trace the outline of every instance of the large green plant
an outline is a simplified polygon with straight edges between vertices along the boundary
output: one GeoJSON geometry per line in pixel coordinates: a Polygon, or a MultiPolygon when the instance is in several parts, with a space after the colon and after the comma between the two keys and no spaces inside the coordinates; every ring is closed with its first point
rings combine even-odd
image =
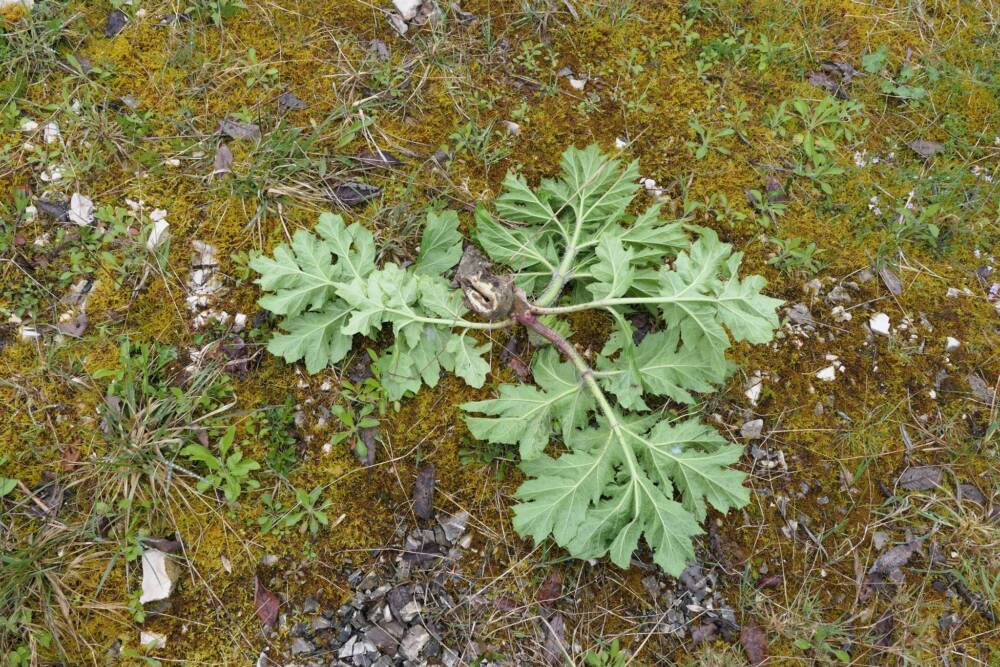
{"type": "Polygon", "coordinates": [[[377,359],[383,383],[393,400],[437,382],[442,369],[455,373],[475,388],[486,383],[488,346],[473,331],[524,326],[539,344],[531,365],[535,384],[500,385],[495,398],[462,404],[470,431],[479,439],[520,446],[523,471],[531,478],[518,489],[514,524],[519,533],[541,540],[550,536],[577,558],[608,556],[624,568],[643,537],[661,568],[676,575],[694,555],[691,537],[699,533],[709,505],[723,512],[748,502],[742,473],[730,468],[742,451],[693,416],[679,417],[657,405],[694,405],[697,394],[716,390],[733,370],[725,355],[731,340],[767,343],[777,325],[777,300],[760,294],[765,282],[760,276],[738,277],[741,256],[709,230],[662,219],[657,204],[632,217],[626,210],[638,191],[637,163],[623,165],[592,147],[564,152],[561,176],[531,188],[523,177],[509,173],[492,215],[482,206],[476,213],[474,238],[493,261],[511,269],[509,277],[463,248],[455,213],[429,214],[417,261],[405,268],[390,263],[377,268],[373,236],[359,224],[346,225],[338,215],[322,215],[316,235],[300,231],[271,258],[259,258],[252,264],[266,293],[260,304],[285,318],[269,349],[290,362],[304,359],[310,373],[343,359],[357,334],[375,338],[390,323],[394,341],[377,359]],[[615,325],[607,342],[591,364],[571,343],[572,333],[562,316],[586,310],[606,311],[615,325]],[[637,342],[629,317],[640,311],[655,322],[653,331],[637,342]],[[457,291],[444,275],[456,266],[457,291]]]}

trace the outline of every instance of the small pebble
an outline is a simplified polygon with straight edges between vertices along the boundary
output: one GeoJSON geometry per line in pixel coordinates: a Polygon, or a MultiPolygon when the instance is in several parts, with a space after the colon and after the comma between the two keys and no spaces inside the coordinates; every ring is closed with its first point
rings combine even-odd
{"type": "Polygon", "coordinates": [[[890,335],[890,320],[888,315],[884,313],[876,313],[869,318],[869,326],[872,332],[885,336],[890,335]]]}
{"type": "Polygon", "coordinates": [[[762,434],[764,422],[763,419],[756,419],[744,423],[741,429],[741,436],[748,439],[759,439],[762,434]]]}
{"type": "Polygon", "coordinates": [[[836,379],[836,370],[835,366],[831,365],[823,369],[816,373],[816,377],[821,380],[826,381],[832,381],[836,379]]]}

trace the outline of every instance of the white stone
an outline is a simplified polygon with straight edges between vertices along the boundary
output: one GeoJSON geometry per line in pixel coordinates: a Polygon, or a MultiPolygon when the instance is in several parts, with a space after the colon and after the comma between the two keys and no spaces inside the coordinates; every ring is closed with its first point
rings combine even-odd
{"type": "Polygon", "coordinates": [[[401,608],[399,613],[401,622],[409,623],[421,613],[422,607],[418,601],[412,600],[401,608]]]}
{"type": "Polygon", "coordinates": [[[821,380],[826,381],[832,381],[836,379],[836,370],[835,366],[831,365],[823,369],[816,373],[816,377],[821,380]]]}
{"type": "Polygon", "coordinates": [[[615,141],[615,146],[619,149],[623,149],[628,146],[628,141],[623,138],[619,137],[615,141]]]}
{"type": "Polygon", "coordinates": [[[756,374],[750,378],[745,391],[745,395],[750,401],[752,405],[756,406],[763,387],[763,378],[758,374],[756,374]]]}
{"type": "Polygon", "coordinates": [[[568,81],[570,86],[575,90],[580,91],[584,90],[588,79],[568,77],[568,81]]]}
{"type": "Polygon", "coordinates": [[[956,350],[961,346],[961,342],[957,339],[950,336],[946,338],[945,351],[950,352],[956,350]]]}
{"type": "Polygon", "coordinates": [[[504,120],[503,123],[506,129],[509,134],[514,136],[519,135],[521,131],[521,127],[518,123],[508,120],[504,120]]]}
{"type": "Polygon", "coordinates": [[[180,574],[179,568],[169,555],[157,549],[148,549],[142,553],[142,592],[138,602],[143,604],[168,598],[172,593],[180,574]]]}
{"type": "MultiPolygon", "coordinates": [[[[39,125],[35,120],[25,119],[21,124],[20,128],[23,132],[30,133],[38,130],[39,125]]],[[[10,2],[10,0],[0,0],[0,9],[11,5],[5,5],[4,2],[10,2]]]]}
{"type": "Polygon", "coordinates": [[[890,335],[890,320],[888,315],[884,313],[876,313],[869,318],[869,328],[875,333],[886,336],[890,335]]]}
{"type": "Polygon", "coordinates": [[[233,329],[234,333],[238,333],[243,331],[245,329],[247,321],[247,315],[243,313],[238,313],[234,316],[233,325],[233,329]]]}
{"type": "Polygon", "coordinates": [[[354,645],[357,643],[357,638],[352,635],[341,647],[338,652],[338,658],[348,658],[352,657],[354,645]]]}
{"type": "Polygon", "coordinates": [[[50,145],[59,141],[61,134],[58,124],[54,122],[48,122],[42,127],[43,137],[46,144],[50,145]]]}
{"type": "Polygon", "coordinates": [[[55,182],[61,180],[64,175],[63,168],[58,165],[54,165],[42,171],[40,177],[43,182],[55,182]]]}
{"type": "Polygon", "coordinates": [[[814,278],[803,285],[802,289],[804,293],[810,296],[818,296],[822,289],[822,284],[820,280],[814,278]]]}
{"type": "Polygon", "coordinates": [[[94,219],[94,205],[91,199],[75,191],[71,197],[70,208],[68,215],[70,221],[79,226],[86,226],[91,224],[94,219]]]}
{"type": "Polygon", "coordinates": [[[419,9],[423,2],[423,0],[393,0],[393,4],[405,20],[409,21],[415,18],[419,9]]]}
{"type": "Polygon", "coordinates": [[[430,641],[431,637],[427,630],[419,625],[411,627],[400,643],[400,652],[407,660],[416,661],[419,657],[422,649],[430,641]]]}
{"type": "Polygon", "coordinates": [[[146,245],[148,251],[153,252],[166,241],[169,236],[168,230],[170,226],[168,221],[163,218],[158,220],[154,220],[146,245]]]}
{"type": "Polygon", "coordinates": [[[741,436],[748,439],[759,439],[762,434],[764,423],[763,419],[754,419],[756,420],[747,421],[741,428],[741,436]]]}
{"type": "Polygon", "coordinates": [[[151,650],[162,649],[166,647],[167,639],[166,635],[159,633],[144,631],[140,631],[140,646],[144,649],[151,650]]]}
{"type": "Polygon", "coordinates": [[[841,323],[849,321],[852,319],[853,315],[842,306],[838,305],[831,310],[831,315],[837,323],[841,323]]]}

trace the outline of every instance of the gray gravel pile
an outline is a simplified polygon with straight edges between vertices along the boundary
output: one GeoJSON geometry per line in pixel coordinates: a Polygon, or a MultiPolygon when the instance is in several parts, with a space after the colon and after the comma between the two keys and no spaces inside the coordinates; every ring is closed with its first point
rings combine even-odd
{"type": "Polygon", "coordinates": [[[351,602],[334,609],[322,609],[314,599],[307,600],[303,607],[304,619],[292,628],[291,660],[285,667],[418,667],[437,665],[448,667],[460,664],[459,654],[446,645],[444,636],[447,625],[439,621],[442,614],[455,607],[457,602],[444,586],[450,577],[439,566],[458,559],[471,541],[471,535],[464,535],[469,515],[463,513],[439,516],[433,527],[426,529],[416,528],[404,533],[403,546],[391,566],[367,573],[355,569],[346,577],[354,592],[351,602]]]}
{"type": "Polygon", "coordinates": [[[642,584],[654,604],[644,631],[667,634],[682,638],[689,635],[695,645],[720,638],[731,643],[738,639],[740,628],[736,621],[735,613],[718,590],[717,574],[713,571],[706,571],[696,562],[686,568],[675,581],[661,574],[651,574],[642,579],[642,584]]]}

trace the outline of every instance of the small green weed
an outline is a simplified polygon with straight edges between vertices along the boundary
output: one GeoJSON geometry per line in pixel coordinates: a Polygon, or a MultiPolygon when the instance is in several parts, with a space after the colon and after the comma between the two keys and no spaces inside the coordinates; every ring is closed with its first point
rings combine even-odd
{"type": "Polygon", "coordinates": [[[263,443],[266,450],[266,462],[271,469],[280,476],[287,476],[298,462],[298,441],[295,435],[294,417],[295,409],[294,399],[289,395],[284,404],[266,409],[254,415],[248,422],[246,428],[246,435],[263,443]]]}
{"type": "Polygon", "coordinates": [[[261,464],[251,459],[245,459],[241,448],[233,446],[236,431],[235,426],[229,426],[218,443],[219,455],[217,456],[208,448],[200,444],[189,444],[179,452],[193,461],[202,463],[210,472],[197,482],[197,489],[202,492],[212,489],[221,490],[230,504],[237,500],[245,488],[257,489],[260,483],[250,477],[250,473],[259,469],[261,464]]]}
{"type": "Polygon", "coordinates": [[[823,267],[822,263],[816,258],[825,252],[823,249],[818,248],[814,242],[807,242],[799,236],[787,239],[772,238],[768,239],[777,246],[778,250],[777,254],[768,260],[768,264],[774,266],[785,273],[800,272],[806,275],[814,275],[823,267]]]}
{"type": "Polygon", "coordinates": [[[246,86],[249,90],[258,87],[267,89],[272,88],[278,84],[279,72],[277,68],[259,60],[257,54],[256,49],[250,47],[244,60],[241,65],[246,86]]]}
{"type": "Polygon", "coordinates": [[[205,21],[209,21],[217,27],[221,28],[226,21],[235,17],[242,11],[246,9],[246,4],[241,0],[191,0],[186,9],[186,13],[195,18],[205,21]]]}
{"type": "Polygon", "coordinates": [[[718,144],[720,140],[735,134],[735,129],[728,127],[718,130],[714,130],[703,125],[697,116],[691,115],[688,119],[688,125],[696,140],[686,142],[687,146],[692,152],[696,160],[700,160],[704,158],[713,150],[728,157],[731,153],[725,146],[718,144]]]}
{"type": "Polygon", "coordinates": [[[313,535],[319,534],[320,529],[329,525],[329,519],[326,513],[332,501],[320,499],[325,487],[317,486],[310,491],[299,488],[294,488],[295,504],[287,506],[269,493],[261,495],[261,501],[264,506],[264,514],[257,520],[263,534],[280,534],[297,526],[300,533],[308,532],[313,535]]]}
{"type": "Polygon", "coordinates": [[[588,667],[625,667],[628,663],[628,654],[621,649],[619,641],[615,638],[606,649],[590,650],[584,655],[584,664],[588,667]]]}

